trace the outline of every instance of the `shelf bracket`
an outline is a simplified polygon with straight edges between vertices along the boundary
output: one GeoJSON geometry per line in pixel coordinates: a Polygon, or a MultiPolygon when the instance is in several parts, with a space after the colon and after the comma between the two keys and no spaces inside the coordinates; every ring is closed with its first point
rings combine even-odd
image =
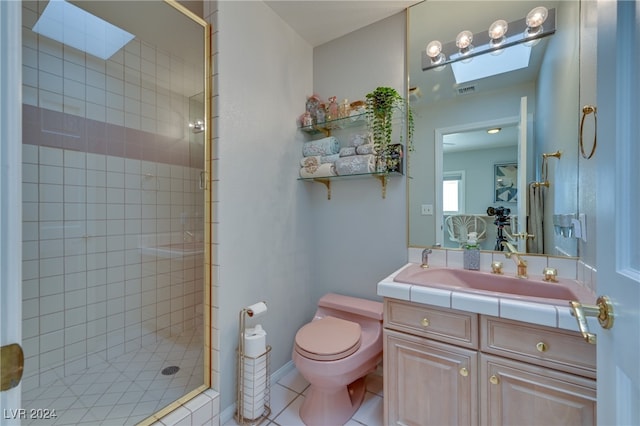
{"type": "Polygon", "coordinates": [[[317,178],[313,180],[316,182],[321,183],[325,185],[327,189],[327,199],[330,200],[331,200],[331,180],[329,179],[325,179],[317,178]]]}
{"type": "Polygon", "coordinates": [[[386,199],[386,193],[387,185],[388,175],[384,174],[385,175],[377,175],[374,177],[378,179],[379,180],[380,180],[382,187],[382,198],[385,199],[386,199]]]}
{"type": "Polygon", "coordinates": [[[313,128],[318,131],[322,133],[327,137],[331,136],[331,129],[329,128],[324,127],[316,125],[314,125],[313,128]]]}

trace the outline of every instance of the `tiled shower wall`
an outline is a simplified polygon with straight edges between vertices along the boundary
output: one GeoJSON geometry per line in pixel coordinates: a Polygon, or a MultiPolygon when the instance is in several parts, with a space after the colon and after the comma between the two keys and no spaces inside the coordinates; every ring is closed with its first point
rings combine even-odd
{"type": "Polygon", "coordinates": [[[167,244],[203,240],[204,195],[198,184],[204,162],[202,145],[189,140],[189,96],[197,94],[200,70],[148,43],[135,39],[106,62],[31,32],[43,2],[23,2],[23,340],[25,352],[25,390],[45,384],[54,377],[78,371],[156,340],[156,334],[173,335],[202,322],[203,277],[202,254],[179,257],[160,257],[142,249],[167,244]]]}

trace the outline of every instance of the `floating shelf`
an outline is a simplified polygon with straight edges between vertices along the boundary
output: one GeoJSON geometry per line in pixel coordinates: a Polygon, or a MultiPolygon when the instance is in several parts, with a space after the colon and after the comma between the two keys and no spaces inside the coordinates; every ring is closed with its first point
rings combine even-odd
{"type": "Polygon", "coordinates": [[[361,114],[353,115],[351,116],[328,121],[308,126],[303,126],[299,128],[306,133],[313,134],[324,133],[325,136],[330,136],[332,131],[335,130],[344,129],[354,127],[365,126],[367,122],[366,119],[366,112],[361,114]]]}
{"type": "Polygon", "coordinates": [[[375,173],[355,174],[349,175],[333,176],[310,178],[298,178],[298,180],[312,182],[320,183],[326,186],[327,190],[327,199],[331,200],[331,182],[334,181],[362,178],[371,177],[378,179],[381,183],[382,189],[382,198],[386,200],[386,190],[388,178],[396,176],[402,176],[403,174],[399,172],[386,172],[384,173],[375,173]]]}

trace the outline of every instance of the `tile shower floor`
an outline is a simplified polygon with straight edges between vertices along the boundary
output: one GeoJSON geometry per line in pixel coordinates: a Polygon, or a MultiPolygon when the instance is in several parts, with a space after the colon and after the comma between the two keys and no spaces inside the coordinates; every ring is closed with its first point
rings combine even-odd
{"type": "Polygon", "coordinates": [[[61,377],[48,385],[22,393],[22,404],[28,414],[30,409],[54,409],[58,418],[49,420],[23,419],[22,425],[103,425],[112,426],[133,425],[157,411],[203,383],[203,346],[202,329],[198,328],[174,337],[164,339],[155,344],[146,346],[72,375],[61,377]],[[172,375],[163,375],[161,370],[170,366],[180,366],[179,371],[172,375]]]}
{"type": "MultiPolygon", "coordinates": [[[[295,368],[279,380],[277,384],[272,386],[270,390],[270,400],[271,416],[261,425],[268,426],[305,426],[299,416],[299,409],[309,388],[309,384],[295,368]]],[[[383,426],[383,385],[382,370],[380,366],[377,371],[370,374],[366,377],[366,391],[363,403],[353,416],[344,426],[383,426]]],[[[223,425],[225,426],[236,426],[237,422],[233,419],[223,425]]]]}

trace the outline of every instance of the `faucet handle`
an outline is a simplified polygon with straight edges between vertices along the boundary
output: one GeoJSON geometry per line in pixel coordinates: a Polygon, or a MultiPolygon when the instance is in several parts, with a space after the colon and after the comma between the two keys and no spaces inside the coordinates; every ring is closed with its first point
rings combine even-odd
{"type": "Polygon", "coordinates": [[[503,269],[503,265],[502,262],[498,261],[493,261],[491,265],[492,273],[500,275],[503,274],[502,267],[503,269]]]}
{"type": "Polygon", "coordinates": [[[422,252],[422,260],[421,267],[425,269],[429,268],[428,261],[428,255],[432,253],[432,249],[428,248],[425,248],[422,252]]]}
{"type": "Polygon", "coordinates": [[[557,269],[555,268],[549,267],[545,267],[543,270],[543,281],[550,282],[558,282],[557,275],[557,269]]]}

